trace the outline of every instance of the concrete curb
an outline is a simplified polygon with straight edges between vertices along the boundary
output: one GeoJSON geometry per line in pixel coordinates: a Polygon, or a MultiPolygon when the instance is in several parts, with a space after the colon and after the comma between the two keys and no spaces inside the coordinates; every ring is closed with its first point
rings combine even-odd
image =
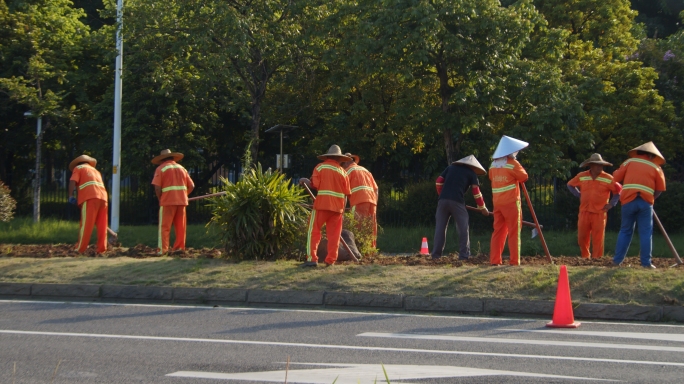
{"type": "MultiPolygon", "coordinates": [[[[283,291],[207,288],[100,285],[0,283],[0,298],[11,299],[49,299],[128,302],[167,303],[221,304],[226,305],[329,308],[360,308],[368,310],[390,310],[394,312],[430,312],[447,314],[541,316],[549,318],[553,315],[554,301],[516,300],[443,297],[405,296],[401,294],[375,294],[315,291],[283,291]]],[[[574,308],[575,318],[582,319],[618,320],[633,321],[673,321],[684,322],[684,306],[652,306],[581,303],[574,308]]]]}

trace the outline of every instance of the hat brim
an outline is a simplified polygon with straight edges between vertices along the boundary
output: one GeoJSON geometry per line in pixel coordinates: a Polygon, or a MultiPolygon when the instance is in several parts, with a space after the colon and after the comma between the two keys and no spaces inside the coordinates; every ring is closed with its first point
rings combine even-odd
{"type": "Polygon", "coordinates": [[[330,158],[336,158],[342,161],[351,161],[352,159],[353,158],[342,155],[337,155],[323,154],[325,155],[321,155],[317,156],[317,158],[324,161],[330,158]]]}
{"type": "Polygon", "coordinates": [[[181,153],[169,153],[167,154],[159,155],[155,157],[151,160],[151,163],[157,165],[161,164],[161,160],[171,157],[173,157],[174,161],[179,161],[183,159],[184,155],[181,153]]]}
{"type": "Polygon", "coordinates": [[[654,153],[651,151],[640,149],[633,149],[628,152],[628,156],[631,157],[636,157],[637,155],[637,151],[640,150],[651,154],[655,156],[653,160],[654,163],[660,166],[666,163],[666,161],[661,155],[654,153]]]}
{"type": "Polygon", "coordinates": [[[81,155],[72,161],[69,165],[69,170],[72,171],[79,164],[85,162],[89,164],[93,167],[95,167],[97,163],[97,160],[89,156],[85,155],[81,155]]]}
{"type": "Polygon", "coordinates": [[[596,164],[604,166],[611,166],[614,164],[604,161],[592,161],[586,160],[580,164],[580,168],[593,164],[596,164]]]}
{"type": "Polygon", "coordinates": [[[486,175],[487,173],[485,169],[483,168],[478,167],[471,164],[466,163],[457,161],[455,161],[451,163],[453,164],[464,165],[469,167],[478,175],[486,175]]]}
{"type": "Polygon", "coordinates": [[[351,155],[352,160],[356,163],[359,164],[360,160],[360,157],[357,155],[351,155]]]}

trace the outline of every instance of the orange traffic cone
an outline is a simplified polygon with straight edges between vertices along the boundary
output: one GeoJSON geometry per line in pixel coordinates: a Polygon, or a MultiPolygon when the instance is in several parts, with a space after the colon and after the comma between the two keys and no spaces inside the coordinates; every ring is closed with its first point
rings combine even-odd
{"type": "Polygon", "coordinates": [[[558,283],[553,317],[552,322],[546,324],[547,327],[560,328],[575,328],[579,327],[581,323],[575,322],[574,317],[571,300],[568,275],[566,266],[562,264],[560,271],[558,283]]]}
{"type": "Polygon", "coordinates": [[[422,242],[420,253],[422,255],[427,255],[429,254],[427,238],[425,237],[423,237],[422,242]]]}

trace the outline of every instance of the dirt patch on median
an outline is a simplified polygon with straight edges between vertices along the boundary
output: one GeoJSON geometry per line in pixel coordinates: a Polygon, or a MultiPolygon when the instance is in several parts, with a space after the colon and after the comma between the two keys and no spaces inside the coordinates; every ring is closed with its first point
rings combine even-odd
{"type": "MultiPolygon", "coordinates": [[[[0,256],[15,257],[48,258],[71,257],[125,257],[140,258],[161,257],[157,253],[155,248],[140,244],[130,248],[122,247],[114,247],[102,254],[98,254],[94,245],[90,245],[84,253],[80,254],[74,250],[74,246],[66,244],[24,245],[20,245],[0,244],[0,256]]],[[[188,248],[186,250],[169,252],[168,256],[183,258],[220,258],[222,254],[221,250],[210,248],[202,248],[198,249],[188,248]]]]}
{"type": "MultiPolygon", "coordinates": [[[[13,257],[48,258],[71,257],[121,257],[146,258],[161,257],[157,253],[155,248],[140,244],[130,248],[122,247],[115,247],[102,254],[97,253],[94,245],[90,245],[84,254],[80,254],[74,250],[74,246],[67,244],[21,245],[0,244],[0,256],[13,257]]],[[[489,255],[483,253],[465,260],[459,260],[456,254],[444,256],[434,261],[430,255],[413,254],[405,255],[387,255],[381,254],[360,259],[360,265],[380,265],[385,266],[394,265],[417,266],[444,266],[459,267],[469,265],[490,265],[489,255]]],[[[611,257],[604,257],[600,259],[583,259],[577,256],[560,256],[553,258],[554,264],[560,265],[577,266],[609,267],[613,266],[611,257]]],[[[212,259],[224,257],[222,250],[212,248],[188,248],[184,251],[169,252],[168,256],[182,258],[208,258],[212,259]]],[[[522,256],[522,265],[549,265],[545,257],[537,255],[538,256],[522,256]]],[[[664,258],[653,258],[652,263],[658,268],[667,268],[675,264],[674,259],[664,258]]],[[[623,263],[623,267],[640,267],[639,257],[627,257],[623,263]]],[[[344,261],[337,264],[355,264],[350,261],[344,261]]],[[[508,265],[509,261],[505,259],[503,265],[508,265]]]]}

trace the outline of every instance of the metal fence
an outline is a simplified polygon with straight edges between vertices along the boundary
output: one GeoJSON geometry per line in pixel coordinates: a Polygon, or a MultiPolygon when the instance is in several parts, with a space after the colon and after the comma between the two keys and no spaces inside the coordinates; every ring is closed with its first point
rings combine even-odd
{"type": "MultiPolygon", "coordinates": [[[[399,226],[406,227],[421,225],[428,226],[434,225],[435,215],[438,199],[433,181],[426,181],[399,188],[385,187],[385,191],[380,191],[381,196],[378,207],[378,221],[381,226],[395,227],[399,226]]],[[[562,230],[576,230],[579,210],[579,199],[571,195],[566,187],[567,180],[546,177],[542,175],[530,175],[526,185],[536,216],[545,229],[562,230]]],[[[479,214],[471,212],[470,217],[471,228],[492,228],[492,217],[485,217],[479,214]]],[[[612,230],[618,230],[620,226],[620,208],[616,207],[608,212],[607,229],[612,230]]],[[[483,180],[481,188],[487,207],[492,210],[491,187],[488,180],[483,180]]],[[[522,202],[523,220],[532,222],[533,220],[522,191],[521,192],[522,202]]],[[[474,200],[471,194],[466,193],[466,204],[474,206],[474,200]]]]}
{"type": "MultiPolygon", "coordinates": [[[[158,220],[158,213],[159,207],[151,181],[153,174],[145,177],[133,176],[121,178],[120,213],[120,223],[127,225],[137,225],[156,224],[158,220]]],[[[52,218],[73,221],[79,220],[80,214],[76,206],[68,204],[68,185],[71,174],[68,170],[59,170],[51,171],[49,177],[44,170],[42,175],[40,209],[42,218],[52,218]]],[[[219,168],[203,185],[198,185],[193,195],[198,195],[217,191],[221,184],[222,177],[235,182],[240,171],[240,164],[230,164],[219,168]]],[[[207,200],[191,201],[187,209],[188,223],[207,223],[211,217],[211,213],[207,200]]],[[[32,216],[33,205],[32,188],[28,184],[26,187],[17,189],[14,194],[17,200],[17,216],[32,216]]],[[[191,178],[196,181],[212,168],[211,164],[205,167],[191,167],[187,168],[191,178]]],[[[106,177],[103,181],[107,186],[108,191],[111,191],[111,179],[106,177]]],[[[109,205],[111,210],[111,200],[109,205]]]]}

